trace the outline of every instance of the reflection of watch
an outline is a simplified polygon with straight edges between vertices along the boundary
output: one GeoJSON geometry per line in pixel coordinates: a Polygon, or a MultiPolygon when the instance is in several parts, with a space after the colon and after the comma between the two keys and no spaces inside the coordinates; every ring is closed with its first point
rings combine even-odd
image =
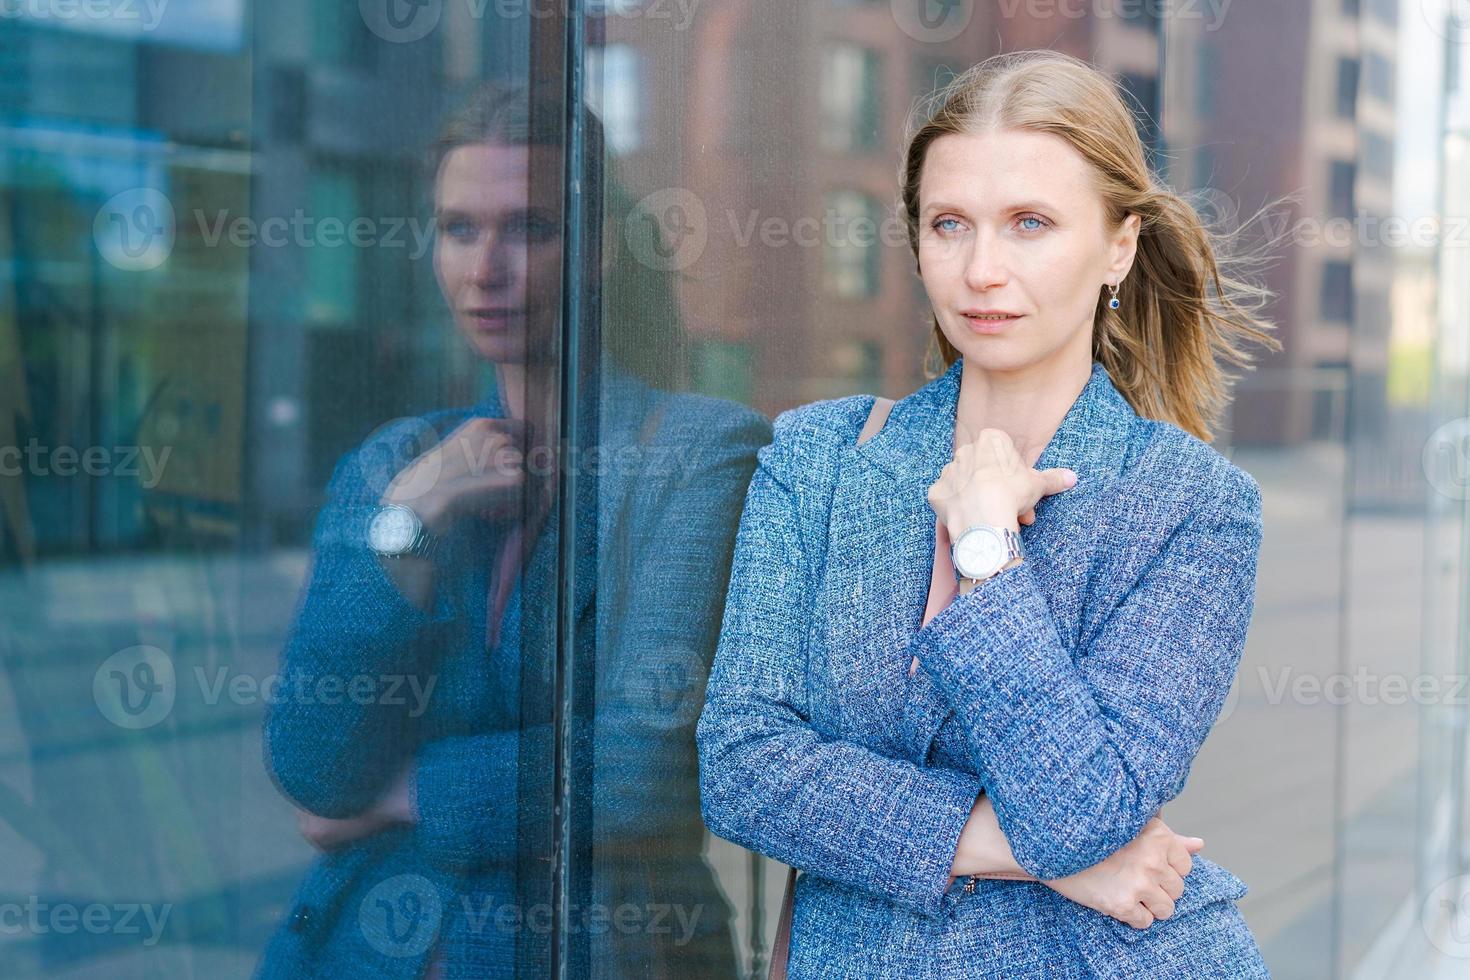
{"type": "Polygon", "coordinates": [[[425,528],[421,519],[413,509],[403,504],[393,503],[382,506],[375,512],[368,529],[368,545],[380,557],[398,558],[407,556],[425,558],[432,554],[438,540],[425,528]]]}
{"type": "Polygon", "coordinates": [[[1020,537],[1015,530],[978,523],[966,529],[952,543],[951,559],[962,593],[967,592],[977,584],[994,576],[1016,559],[1024,558],[1020,537]]]}

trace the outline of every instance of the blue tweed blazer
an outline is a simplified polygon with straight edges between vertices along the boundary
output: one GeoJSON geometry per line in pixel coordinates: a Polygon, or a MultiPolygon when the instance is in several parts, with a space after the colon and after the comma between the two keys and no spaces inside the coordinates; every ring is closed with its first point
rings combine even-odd
{"type": "Polygon", "coordinates": [[[859,447],[854,443],[875,399],[865,394],[815,402],[779,414],[746,494],[716,657],[697,729],[704,821],[718,835],[799,869],[788,966],[792,979],[893,977],[1265,977],[1269,974],[1234,902],[1247,891],[1239,877],[1197,856],[1173,916],[1141,931],[1067,900],[1041,883],[983,879],[972,893],[947,880],[956,845],[978,792],[988,793],[1019,864],[1041,880],[1065,876],[1095,864],[1131,840],[1159,808],[1178,795],[1231,685],[1251,620],[1261,524],[1257,483],[1211,447],[1169,423],[1138,417],[1099,362],[1036,465],[1078,472],[1078,486],[1038,502],[1035,524],[1020,528],[1027,561],[952,602],[921,629],[932,565],[935,515],[925,494],[950,459],[962,359],[895,406],[883,430],[859,447]]]}

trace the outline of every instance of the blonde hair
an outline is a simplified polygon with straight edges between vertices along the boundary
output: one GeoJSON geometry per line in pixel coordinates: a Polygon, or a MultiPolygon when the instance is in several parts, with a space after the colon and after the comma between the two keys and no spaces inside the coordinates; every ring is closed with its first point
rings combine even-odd
{"type": "MultiPolygon", "coordinates": [[[[1111,293],[1100,286],[1093,338],[1093,355],[1139,415],[1170,422],[1208,442],[1228,402],[1228,376],[1217,366],[1217,355],[1245,368],[1253,360],[1243,343],[1253,340],[1278,351],[1282,345],[1268,333],[1275,325],[1257,314],[1274,295],[1242,274],[1270,257],[1238,250],[1239,232],[1210,230],[1194,207],[1150,172],[1134,117],[1110,77],[1083,61],[1059,52],[1040,50],[1001,54],[971,67],[915,106],[908,123],[900,179],[903,213],[918,270],[920,177],[928,147],[941,135],[1012,129],[1052,134],[1066,140],[1089,164],[1102,199],[1107,227],[1116,228],[1130,212],[1141,216],[1134,266],[1119,287],[1119,310],[1107,307],[1111,293]]],[[[931,316],[933,339],[946,369],[960,357],[931,316]]]]}

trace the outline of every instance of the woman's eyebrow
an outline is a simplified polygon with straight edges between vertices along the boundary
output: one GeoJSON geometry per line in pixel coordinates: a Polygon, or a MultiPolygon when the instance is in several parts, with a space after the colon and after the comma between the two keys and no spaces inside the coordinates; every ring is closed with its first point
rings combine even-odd
{"type": "Polygon", "coordinates": [[[1032,198],[1034,199],[1023,200],[1013,203],[1005,209],[1009,211],[1020,210],[1031,210],[1054,211],[1058,210],[1056,206],[1050,202],[1044,200],[1032,198]]]}
{"type": "MultiPolygon", "coordinates": [[[[1036,210],[1054,212],[1059,210],[1053,203],[1037,198],[1033,198],[1014,202],[1004,206],[1001,210],[1005,213],[1026,210],[1036,210]]],[[[958,204],[942,201],[936,201],[924,206],[923,213],[928,214],[937,211],[952,210],[964,212],[967,208],[958,204]]]]}

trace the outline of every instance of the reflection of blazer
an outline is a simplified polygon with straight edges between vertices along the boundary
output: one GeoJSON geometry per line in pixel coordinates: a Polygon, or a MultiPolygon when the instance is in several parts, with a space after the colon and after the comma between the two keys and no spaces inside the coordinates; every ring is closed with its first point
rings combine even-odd
{"type": "MultiPolygon", "coordinates": [[[[504,407],[494,397],[478,405],[386,425],[337,465],[312,541],[312,567],[281,662],[287,691],[322,678],[413,678],[432,694],[419,712],[406,684],[395,699],[279,700],[265,725],[267,763],[280,786],[299,806],[328,817],[347,817],[367,810],[410,762],[418,824],[368,837],[315,860],[260,964],[260,977],[418,977],[437,942],[444,953],[444,976],[538,976],[548,942],[546,908],[525,907],[549,880],[550,800],[518,801],[518,774],[552,766],[551,707],[536,704],[534,719],[521,714],[522,656],[548,664],[554,628],[558,551],[554,507],[511,594],[495,648],[485,649],[489,568],[506,531],[469,519],[446,536],[433,609],[426,613],[403,598],[366,546],[366,527],[390,478],[469,416],[504,417],[504,407]]],[[[705,396],[660,392],[609,366],[583,405],[583,431],[596,434],[599,454],[584,456],[576,526],[577,583],[577,665],[595,665],[596,705],[590,730],[574,725],[574,737],[592,741],[575,756],[595,761],[594,771],[571,773],[573,791],[589,813],[591,848],[578,859],[594,880],[576,883],[581,915],[592,917],[584,932],[596,976],[684,976],[734,971],[730,910],[704,861],[693,732],[717,632],[740,500],[771,425],[754,411],[705,396]],[[627,926],[634,912],[644,931],[627,926]]]]}
{"type": "Polygon", "coordinates": [[[1174,915],[1142,932],[1076,904],[1036,882],[983,879],[972,893],[947,881],[957,841],[979,791],[989,793],[1018,862],[1037,878],[1052,879],[1090,867],[1132,839],[1159,808],[1177,795],[1230,687],[1251,618],[1261,522],[1256,482],[1210,447],[1172,425],[1138,417],[1098,362],[1036,467],[1068,466],[1080,474],[1077,487],[1039,502],[1034,524],[1020,528],[1027,560],[951,603],[920,629],[930,583],[936,519],[925,494],[950,459],[962,361],[894,406],[885,428],[859,448],[854,442],[874,400],[864,395],[817,402],[780,414],[747,493],[716,658],[698,728],[704,819],[715,833],[801,870],[793,909],[790,977],[1262,977],[1268,973],[1234,903],[1246,887],[1228,870],[1197,856],[1174,915]]]}

